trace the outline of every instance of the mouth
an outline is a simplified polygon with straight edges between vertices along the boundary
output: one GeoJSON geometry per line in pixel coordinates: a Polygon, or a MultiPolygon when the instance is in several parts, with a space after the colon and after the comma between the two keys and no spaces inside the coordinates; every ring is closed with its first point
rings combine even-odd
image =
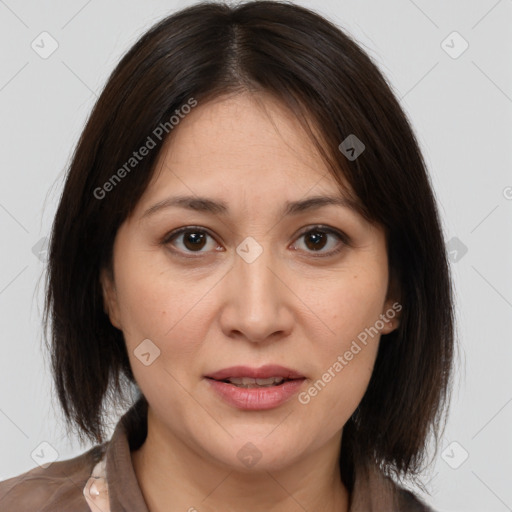
{"type": "Polygon", "coordinates": [[[267,365],[259,368],[252,368],[244,366],[232,367],[217,371],[203,376],[209,384],[212,391],[222,400],[231,406],[240,410],[252,411],[259,410],[268,410],[281,406],[299,392],[307,377],[295,370],[277,365],[267,365]]]}
{"type": "Polygon", "coordinates": [[[265,379],[256,379],[245,377],[238,378],[234,377],[220,380],[207,377],[206,378],[220,382],[228,383],[240,388],[260,388],[275,387],[282,386],[286,382],[294,380],[304,380],[304,378],[286,379],[282,377],[276,377],[278,376],[265,379]]]}
{"type": "Polygon", "coordinates": [[[241,388],[258,388],[279,387],[290,381],[302,380],[306,377],[295,370],[278,365],[266,365],[259,368],[254,368],[243,366],[238,366],[226,368],[209,374],[204,377],[208,379],[226,383],[241,388]]]}

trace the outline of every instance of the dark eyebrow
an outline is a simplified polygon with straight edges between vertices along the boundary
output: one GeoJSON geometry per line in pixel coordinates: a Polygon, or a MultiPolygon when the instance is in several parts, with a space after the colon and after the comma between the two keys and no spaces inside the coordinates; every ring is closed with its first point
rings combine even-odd
{"type": "MultiPolygon", "coordinates": [[[[205,213],[210,213],[216,215],[228,215],[229,209],[225,202],[197,196],[176,196],[167,198],[155,204],[145,211],[141,218],[145,218],[154,214],[159,211],[172,207],[179,207],[205,213]]],[[[357,213],[359,212],[359,207],[357,203],[347,197],[337,196],[313,196],[303,200],[291,201],[286,202],[282,214],[284,216],[297,214],[318,209],[325,206],[332,205],[347,208],[357,213]]]]}

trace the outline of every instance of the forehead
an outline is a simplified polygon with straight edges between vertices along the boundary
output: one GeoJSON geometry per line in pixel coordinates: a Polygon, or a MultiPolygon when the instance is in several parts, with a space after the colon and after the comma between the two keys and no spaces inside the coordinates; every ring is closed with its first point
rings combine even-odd
{"type": "Polygon", "coordinates": [[[163,200],[171,193],[202,196],[223,195],[229,203],[234,198],[239,201],[257,198],[261,207],[265,198],[270,201],[289,202],[306,196],[322,194],[341,195],[340,186],[332,175],[311,139],[292,112],[270,95],[245,93],[217,98],[204,104],[199,104],[176,125],[163,146],[156,164],[155,173],[141,201],[140,208],[147,208],[148,204],[163,200]]]}

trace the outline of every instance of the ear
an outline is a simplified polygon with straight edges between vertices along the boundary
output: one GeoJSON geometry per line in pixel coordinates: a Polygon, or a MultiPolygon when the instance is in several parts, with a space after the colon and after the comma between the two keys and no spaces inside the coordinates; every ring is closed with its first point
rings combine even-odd
{"type": "Polygon", "coordinates": [[[100,272],[100,281],[102,289],[104,309],[104,312],[108,315],[112,325],[121,330],[121,325],[119,311],[118,299],[113,276],[106,268],[102,268],[100,272]]]}
{"type": "Polygon", "coordinates": [[[400,324],[401,312],[403,308],[401,302],[401,295],[398,280],[395,275],[391,275],[388,286],[388,290],[381,317],[384,323],[384,326],[381,330],[381,334],[388,334],[398,328],[400,324]]]}

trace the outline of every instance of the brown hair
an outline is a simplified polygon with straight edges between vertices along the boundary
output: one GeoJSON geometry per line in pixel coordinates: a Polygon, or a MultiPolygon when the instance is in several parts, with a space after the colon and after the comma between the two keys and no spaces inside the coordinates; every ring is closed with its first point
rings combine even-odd
{"type": "Polygon", "coordinates": [[[353,188],[363,216],[385,228],[391,277],[397,284],[402,307],[400,328],[383,337],[367,392],[344,428],[340,465],[345,483],[351,489],[355,461],[376,461],[384,471],[400,476],[418,473],[430,434],[436,437],[449,395],[454,344],[452,290],[442,231],[431,185],[414,133],[392,90],[370,57],[345,33],[320,15],[290,2],[252,1],[233,7],[218,3],[201,3],[184,9],[155,24],[124,56],[108,80],[88,120],[73,155],[51,233],[44,322],[47,330],[51,318],[49,347],[56,390],[69,427],[75,426],[80,437],[102,442],[105,435],[103,414],[107,406],[119,403],[129,385],[134,383],[122,332],[112,326],[104,310],[99,276],[102,268],[112,270],[112,246],[118,228],[131,213],[155,172],[155,163],[165,138],[122,180],[109,188],[108,196],[100,199],[97,192],[162,123],[168,122],[172,114],[193,97],[200,105],[217,96],[250,90],[271,93],[295,113],[309,133],[341,186],[345,180],[353,188]],[[352,133],[365,144],[365,151],[355,160],[348,159],[337,147],[352,133]]]}

